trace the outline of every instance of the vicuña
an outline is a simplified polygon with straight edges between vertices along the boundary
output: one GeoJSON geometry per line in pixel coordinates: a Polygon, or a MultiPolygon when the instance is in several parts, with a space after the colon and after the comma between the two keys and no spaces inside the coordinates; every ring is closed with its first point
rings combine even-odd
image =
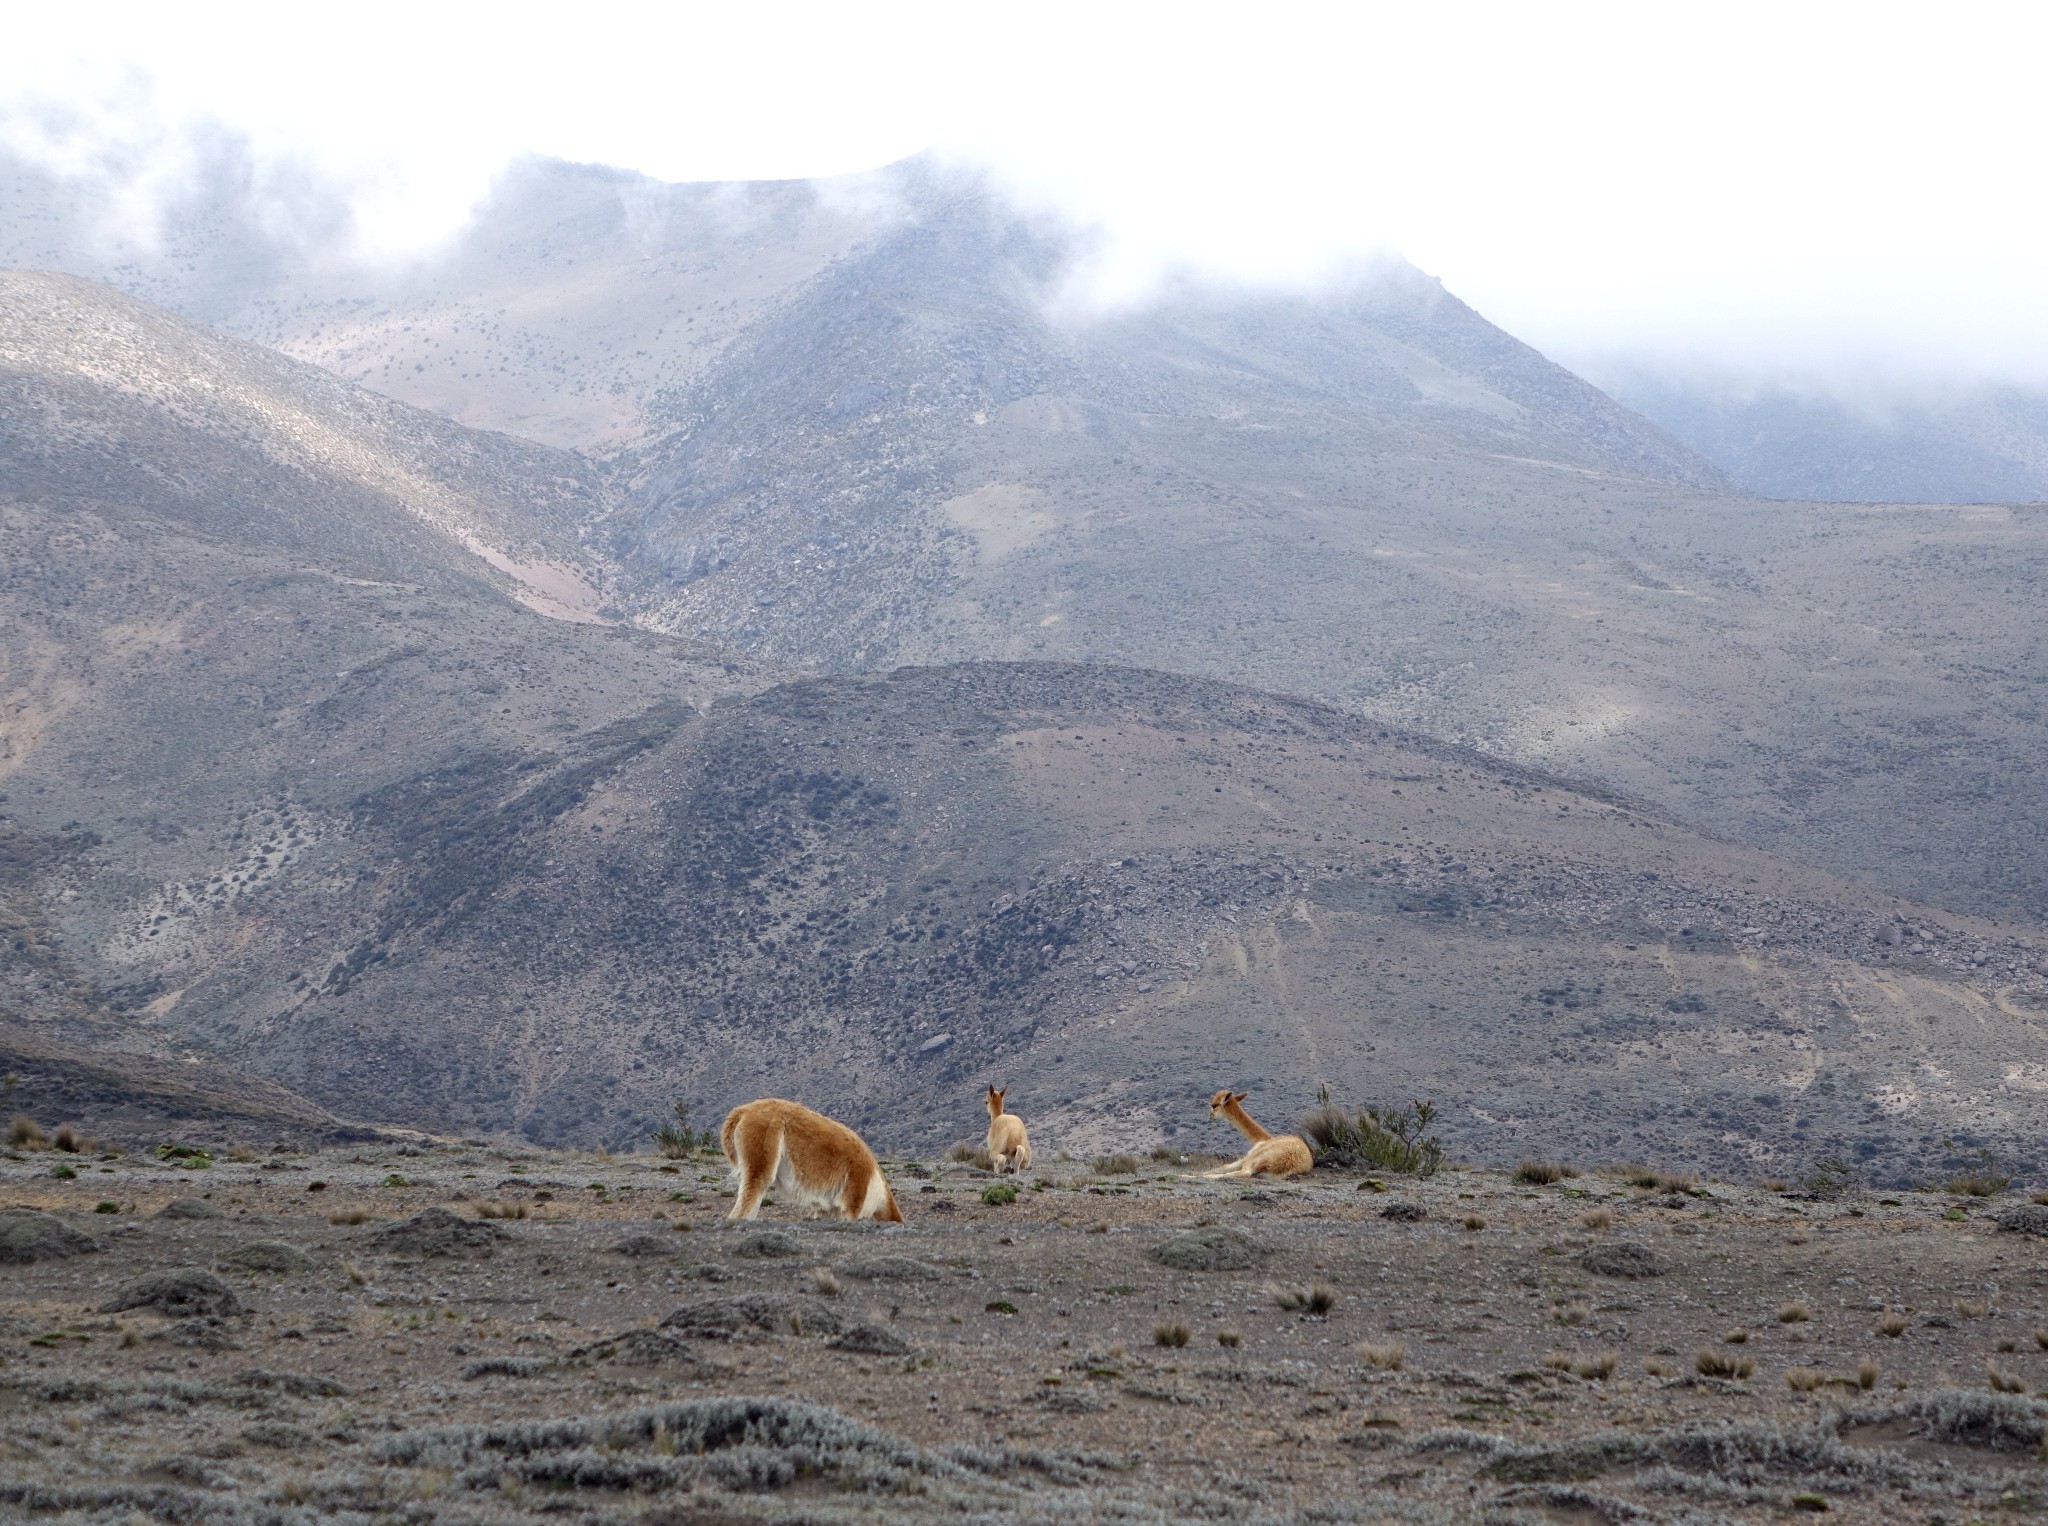
{"type": "Polygon", "coordinates": [[[991,1120],[986,1140],[987,1149],[997,1173],[1001,1174],[1005,1171],[1018,1172],[1031,1166],[1032,1151],[1024,1121],[1016,1115],[1005,1112],[1004,1105],[1006,1089],[999,1089],[990,1084],[987,1089],[986,1103],[991,1120]]]}
{"type": "Polygon", "coordinates": [[[728,1113],[721,1128],[721,1145],[738,1181],[738,1193],[727,1220],[752,1220],[771,1184],[819,1214],[836,1213],[853,1220],[872,1216],[888,1222],[902,1222],[901,1212],[871,1150],[853,1129],[795,1102],[770,1097],[742,1104],[728,1113]]]}
{"type": "Polygon", "coordinates": [[[1217,1091],[1211,1101],[1211,1118],[1228,1118],[1252,1143],[1250,1150],[1236,1162],[1202,1175],[1211,1178],[1271,1174],[1284,1177],[1313,1170],[1313,1158],[1307,1143],[1298,1136],[1273,1136],[1241,1107],[1247,1092],[1217,1091]]]}

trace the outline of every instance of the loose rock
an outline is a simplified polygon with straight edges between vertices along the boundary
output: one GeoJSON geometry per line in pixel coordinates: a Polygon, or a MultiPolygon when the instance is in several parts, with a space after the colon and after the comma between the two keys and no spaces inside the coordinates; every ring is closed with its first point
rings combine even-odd
{"type": "Polygon", "coordinates": [[[1668,1261],[1647,1246],[1634,1242],[1618,1241],[1597,1246],[1580,1258],[1579,1264],[1584,1270],[1600,1275],[1626,1279],[1652,1278],[1668,1274],[1672,1269],[1668,1261]]]}
{"type": "Polygon", "coordinates": [[[242,1305],[228,1286],[213,1273],[197,1268],[180,1268],[149,1274],[124,1283],[98,1309],[104,1314],[145,1307],[174,1318],[238,1315],[244,1311],[242,1305]]]}

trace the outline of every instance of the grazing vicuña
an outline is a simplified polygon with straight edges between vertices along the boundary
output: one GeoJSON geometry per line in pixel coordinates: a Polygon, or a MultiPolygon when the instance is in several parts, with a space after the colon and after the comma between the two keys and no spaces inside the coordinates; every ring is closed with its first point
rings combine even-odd
{"type": "Polygon", "coordinates": [[[818,1212],[858,1219],[871,1216],[890,1222],[902,1222],[900,1210],[871,1150],[851,1128],[792,1101],[771,1098],[744,1103],[727,1114],[721,1129],[721,1146],[738,1179],[738,1192],[728,1220],[752,1219],[771,1184],[818,1212]]]}

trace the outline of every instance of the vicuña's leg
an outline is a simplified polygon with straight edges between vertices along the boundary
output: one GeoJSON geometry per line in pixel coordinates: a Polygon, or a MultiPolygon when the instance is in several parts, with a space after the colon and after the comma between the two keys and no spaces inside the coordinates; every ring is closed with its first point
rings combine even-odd
{"type": "Polygon", "coordinates": [[[1229,1165],[1203,1174],[1207,1178],[1211,1179],[1233,1177],[1245,1177],[1253,1174],[1250,1164],[1250,1156],[1248,1155],[1229,1165]]]}
{"type": "Polygon", "coordinates": [[[747,1122],[738,1129],[734,1142],[741,1173],[741,1179],[733,1207],[727,1215],[729,1221],[753,1219],[773,1179],[780,1151],[774,1126],[766,1122],[747,1122]]]}

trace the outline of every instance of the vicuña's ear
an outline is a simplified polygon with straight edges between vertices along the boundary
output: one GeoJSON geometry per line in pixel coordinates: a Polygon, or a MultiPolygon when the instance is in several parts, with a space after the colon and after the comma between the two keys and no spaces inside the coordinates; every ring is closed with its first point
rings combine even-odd
{"type": "Polygon", "coordinates": [[[1248,1092],[1238,1092],[1233,1094],[1233,1100],[1241,1103],[1248,1096],[1248,1092]]]}

